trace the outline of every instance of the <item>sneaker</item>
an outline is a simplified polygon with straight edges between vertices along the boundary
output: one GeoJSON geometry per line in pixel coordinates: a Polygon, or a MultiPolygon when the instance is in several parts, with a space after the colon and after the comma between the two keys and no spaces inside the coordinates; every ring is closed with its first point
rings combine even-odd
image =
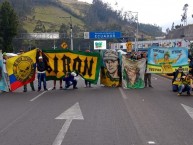
{"type": "Polygon", "coordinates": [[[23,92],[27,92],[27,90],[23,90],[23,92]]]}
{"type": "Polygon", "coordinates": [[[42,90],[40,89],[38,89],[38,92],[42,90]]]}
{"type": "Polygon", "coordinates": [[[45,87],[44,91],[48,91],[47,87],[46,89],[45,87]]]}
{"type": "Polygon", "coordinates": [[[73,87],[73,89],[79,89],[77,87],[73,87]]]}
{"type": "Polygon", "coordinates": [[[52,90],[55,90],[57,88],[53,87],[52,90]]]}
{"type": "Polygon", "coordinates": [[[179,96],[181,96],[181,93],[176,94],[179,96]]]}
{"type": "Polygon", "coordinates": [[[149,85],[149,87],[153,88],[152,85],[149,85]]]}

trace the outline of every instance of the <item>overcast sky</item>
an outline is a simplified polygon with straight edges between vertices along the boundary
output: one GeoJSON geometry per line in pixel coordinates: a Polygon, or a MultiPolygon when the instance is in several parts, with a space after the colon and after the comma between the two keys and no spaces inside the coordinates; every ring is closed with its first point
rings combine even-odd
{"type": "MultiPolygon", "coordinates": [[[[193,24],[193,20],[192,16],[193,12],[193,0],[103,0],[103,2],[107,2],[114,8],[118,9],[122,9],[126,11],[129,11],[138,12],[138,17],[139,23],[143,23],[150,24],[154,25],[155,24],[161,27],[164,32],[167,27],[171,28],[173,21],[175,25],[177,25],[183,24],[181,21],[181,16],[183,13],[183,6],[186,4],[190,5],[188,7],[187,14],[188,18],[187,23],[189,24],[193,24]]],[[[89,2],[87,3],[92,3],[92,0],[78,0],[80,1],[89,2]]]]}

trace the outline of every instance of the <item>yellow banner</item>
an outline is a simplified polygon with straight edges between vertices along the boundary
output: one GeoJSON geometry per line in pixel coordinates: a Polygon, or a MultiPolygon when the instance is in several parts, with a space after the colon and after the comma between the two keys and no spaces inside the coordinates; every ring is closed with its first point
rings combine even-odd
{"type": "MultiPolygon", "coordinates": [[[[168,66],[163,66],[165,65],[161,66],[147,65],[147,72],[156,73],[165,73],[163,72],[172,73],[177,70],[175,69],[178,69],[178,66],[177,68],[168,66]]],[[[189,70],[189,66],[182,66],[184,72],[188,72],[189,70]]]]}
{"type": "Polygon", "coordinates": [[[44,51],[44,53],[47,59],[48,69],[46,73],[48,80],[53,79],[57,79],[61,78],[68,72],[76,71],[77,72],[84,78],[91,81],[98,79],[99,71],[99,59],[99,54],[86,52],[80,52],[62,51],[44,51]]]}

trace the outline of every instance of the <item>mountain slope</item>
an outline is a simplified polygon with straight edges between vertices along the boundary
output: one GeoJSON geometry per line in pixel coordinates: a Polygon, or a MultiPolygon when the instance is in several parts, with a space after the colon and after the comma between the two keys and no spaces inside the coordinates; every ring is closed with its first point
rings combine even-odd
{"type": "Polygon", "coordinates": [[[49,5],[43,6],[39,5],[41,6],[36,6],[31,14],[32,15],[27,15],[25,20],[23,22],[23,28],[27,30],[27,32],[32,33],[35,27],[37,22],[40,20],[44,25],[46,29],[46,30],[53,26],[55,27],[55,31],[58,31],[60,27],[63,23],[67,25],[70,23],[69,15],[70,16],[72,17],[72,23],[79,25],[84,25],[84,22],[81,20],[72,16],[71,15],[71,14],[56,6],[49,5]]]}
{"type": "MultiPolygon", "coordinates": [[[[124,37],[130,37],[134,38],[136,31],[136,22],[131,22],[124,18],[120,11],[114,11],[106,4],[99,0],[95,0],[95,3],[89,4],[84,2],[80,2],[76,0],[42,0],[38,1],[32,0],[22,0],[20,1],[30,2],[33,8],[27,13],[19,13],[22,24],[24,29],[28,32],[32,33],[40,22],[41,20],[41,24],[44,28],[46,32],[52,32],[59,31],[62,24],[67,25],[69,30],[70,17],[72,18],[73,30],[77,30],[82,31],[81,34],[85,31],[121,31],[124,37]]],[[[148,24],[144,24],[140,23],[139,25],[139,31],[138,35],[139,39],[151,39],[157,36],[162,36],[163,34],[160,27],[148,24]]],[[[17,0],[9,0],[14,3],[17,0]]],[[[19,9],[22,8],[18,5],[19,9]]]]}

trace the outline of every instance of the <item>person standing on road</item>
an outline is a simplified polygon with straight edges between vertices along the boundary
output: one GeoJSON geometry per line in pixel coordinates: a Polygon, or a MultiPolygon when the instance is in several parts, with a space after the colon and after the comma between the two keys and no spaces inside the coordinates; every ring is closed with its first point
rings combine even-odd
{"type": "Polygon", "coordinates": [[[43,57],[41,56],[40,55],[37,63],[37,68],[38,82],[38,91],[42,90],[41,89],[41,82],[43,82],[44,91],[47,91],[48,90],[46,84],[46,65],[44,61],[43,62],[43,57]]]}
{"type": "Polygon", "coordinates": [[[145,73],[144,77],[145,87],[147,87],[147,85],[152,88],[151,81],[151,73],[148,73],[147,70],[147,62],[148,62],[147,58],[147,54],[145,53],[143,53],[143,58],[147,59],[146,60],[146,66],[145,73]]]}
{"type": "MultiPolygon", "coordinates": [[[[56,88],[56,81],[58,80],[53,80],[54,86],[52,89],[53,90],[57,89],[56,88]]],[[[62,86],[62,79],[59,80],[60,85],[60,89],[64,88],[62,86]]]]}
{"type": "MultiPolygon", "coordinates": [[[[91,87],[91,82],[85,79],[85,86],[87,87],[91,87]]],[[[86,50],[85,52],[89,52],[90,54],[90,50],[86,50]]]]}

